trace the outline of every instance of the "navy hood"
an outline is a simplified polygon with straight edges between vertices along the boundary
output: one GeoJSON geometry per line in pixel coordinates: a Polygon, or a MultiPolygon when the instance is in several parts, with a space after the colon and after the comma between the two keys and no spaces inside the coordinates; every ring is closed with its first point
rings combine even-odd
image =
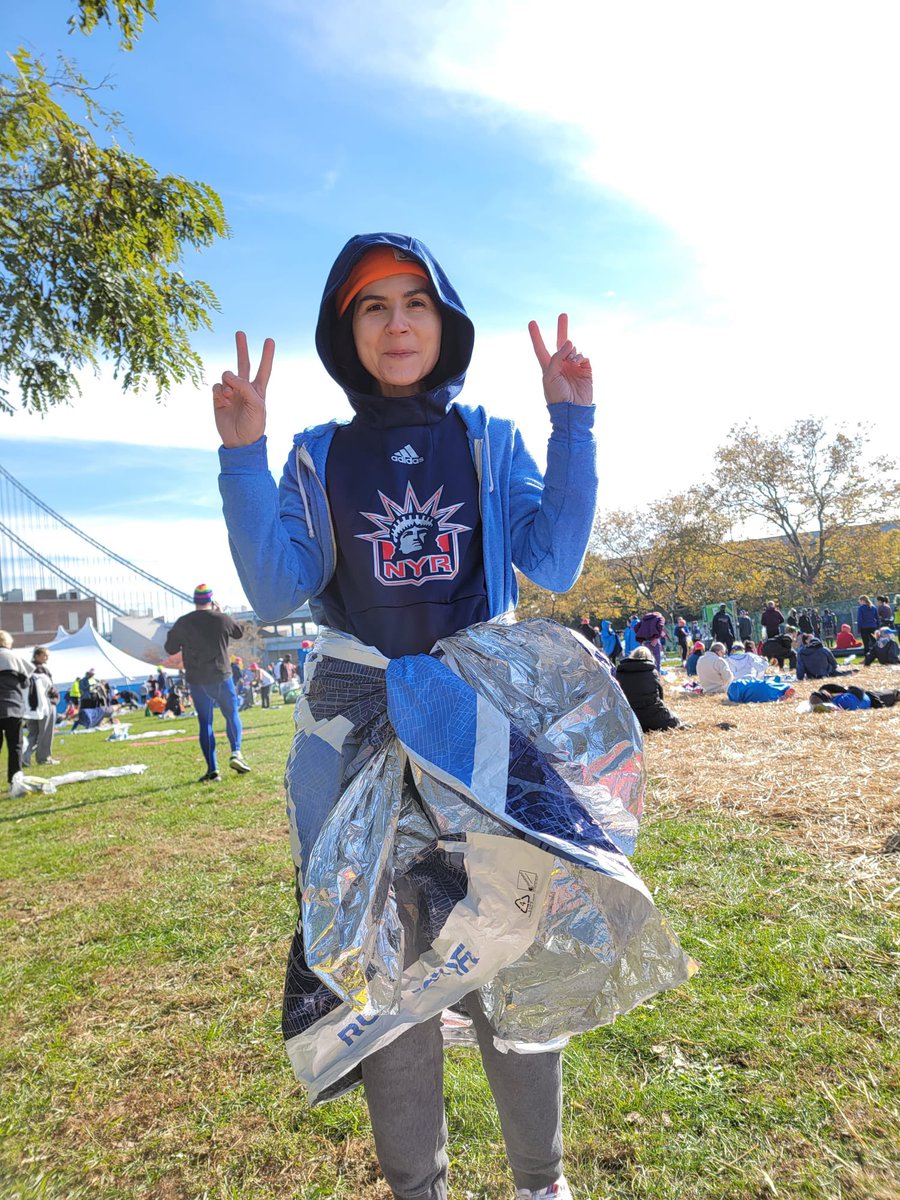
{"type": "Polygon", "coordinates": [[[393,412],[399,406],[416,410],[430,421],[441,419],[462,388],[470,361],[474,342],[474,328],[457,294],[440,265],[425,244],[411,236],[381,232],[354,236],[346,243],[333,264],[323,292],[316,332],[316,346],[322,362],[329,374],[342,388],[355,412],[375,424],[389,402],[393,412]],[[435,368],[424,381],[424,390],[418,396],[387,401],[378,391],[371,376],[360,364],[355,348],[352,331],[352,305],[341,319],[337,316],[335,295],[360,257],[373,247],[380,245],[393,246],[414,257],[426,270],[439,305],[442,318],[441,352],[435,368]]]}

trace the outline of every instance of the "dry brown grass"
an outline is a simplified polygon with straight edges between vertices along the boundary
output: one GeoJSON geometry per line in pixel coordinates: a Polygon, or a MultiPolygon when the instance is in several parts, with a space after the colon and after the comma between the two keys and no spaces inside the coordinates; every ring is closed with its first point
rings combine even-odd
{"type": "MultiPolygon", "coordinates": [[[[734,705],[722,696],[688,697],[667,689],[667,703],[690,728],[646,736],[646,757],[655,811],[688,811],[711,807],[766,823],[767,830],[818,854],[837,859],[882,855],[889,838],[900,833],[900,704],[890,709],[803,715],[797,705],[819,686],[814,680],[796,684],[796,700],[765,704],[734,705]]],[[[900,687],[900,670],[874,666],[834,681],[880,691],[900,687]]],[[[680,687],[683,672],[670,672],[680,687]]]]}

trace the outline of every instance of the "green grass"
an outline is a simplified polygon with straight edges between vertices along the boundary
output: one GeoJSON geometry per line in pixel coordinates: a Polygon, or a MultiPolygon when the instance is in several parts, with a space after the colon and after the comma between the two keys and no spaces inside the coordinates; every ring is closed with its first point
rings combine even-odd
{"type": "MultiPolygon", "coordinates": [[[[388,1197],[372,1151],[364,1103],[358,1094],[311,1111],[290,1074],[278,1027],[283,964],[296,913],[280,779],[291,728],[288,709],[247,713],[245,751],[254,773],[209,788],[195,783],[204,768],[196,740],[156,745],[105,742],[103,733],[66,738],[57,748],[65,769],[144,761],[147,775],[71,785],[52,795],[0,801],[0,1080],[0,1195],[6,1200],[253,1200],[388,1197]]],[[[565,1056],[567,1171],[578,1196],[624,1200],[762,1200],[769,1197],[887,1200],[900,1196],[897,935],[885,871],[854,888],[851,865],[812,860],[760,828],[715,813],[657,816],[651,790],[637,865],[701,970],[690,984],[641,1007],[611,1026],[574,1040],[565,1056]]],[[[497,1118],[474,1053],[458,1049],[448,1054],[447,1097],[452,1159],[451,1197],[494,1198],[512,1195],[497,1118]]],[[[138,717],[133,732],[171,725],[138,717]]],[[[194,735],[194,718],[171,723],[194,735]]]]}

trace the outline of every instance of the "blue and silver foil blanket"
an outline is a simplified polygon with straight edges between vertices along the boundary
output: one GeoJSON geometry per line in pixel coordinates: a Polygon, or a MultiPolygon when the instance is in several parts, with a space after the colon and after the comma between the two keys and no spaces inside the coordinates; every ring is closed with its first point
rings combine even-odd
{"type": "Polygon", "coordinates": [[[613,1020],[640,1002],[689,978],[694,968],[631,865],[645,785],[641,730],[604,657],[575,633],[538,618],[516,624],[484,623],[438,642],[432,653],[389,660],[349,635],[324,631],[307,661],[305,690],[296,708],[297,730],[286,768],[287,807],[302,906],[284,984],[283,1029],[292,1066],[314,1100],[326,1099],[356,1083],[361,1060],[418,1021],[427,1020],[476,991],[502,1050],[526,1051],[613,1020]]]}

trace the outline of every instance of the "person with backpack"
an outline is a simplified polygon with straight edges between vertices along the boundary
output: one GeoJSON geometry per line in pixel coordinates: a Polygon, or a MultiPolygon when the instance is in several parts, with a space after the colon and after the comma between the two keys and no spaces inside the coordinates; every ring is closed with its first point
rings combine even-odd
{"type": "Polygon", "coordinates": [[[637,644],[646,646],[650,651],[653,657],[657,671],[661,670],[662,643],[666,636],[664,619],[661,613],[654,610],[644,614],[634,629],[634,636],[637,644]]]}

